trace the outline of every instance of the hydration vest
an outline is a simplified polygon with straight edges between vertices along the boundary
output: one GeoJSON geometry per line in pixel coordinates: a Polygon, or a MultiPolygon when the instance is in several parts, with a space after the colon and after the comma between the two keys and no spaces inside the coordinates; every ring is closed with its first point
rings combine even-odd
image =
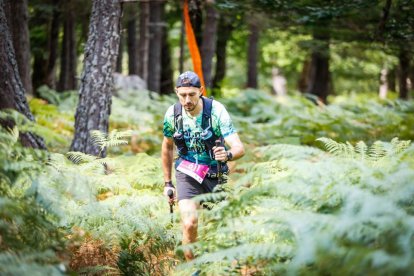
{"type": "MultiPolygon", "coordinates": [[[[213,130],[212,125],[212,120],[211,115],[213,99],[202,97],[203,104],[202,121],[201,125],[202,131],[200,136],[211,159],[214,160],[213,148],[215,145],[215,141],[219,139],[222,145],[223,141],[222,136],[216,136],[213,130]]],[[[184,139],[183,122],[182,110],[182,106],[179,102],[174,105],[174,120],[175,132],[173,136],[174,142],[176,144],[178,152],[180,156],[186,155],[188,153],[188,149],[184,139]]]]}

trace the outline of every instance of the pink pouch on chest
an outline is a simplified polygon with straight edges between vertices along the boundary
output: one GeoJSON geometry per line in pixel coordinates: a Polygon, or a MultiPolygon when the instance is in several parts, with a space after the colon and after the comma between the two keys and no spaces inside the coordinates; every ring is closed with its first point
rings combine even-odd
{"type": "Polygon", "coordinates": [[[201,184],[206,176],[209,170],[209,166],[207,165],[193,163],[186,160],[183,160],[177,168],[177,170],[184,173],[193,178],[198,182],[201,184]]]}

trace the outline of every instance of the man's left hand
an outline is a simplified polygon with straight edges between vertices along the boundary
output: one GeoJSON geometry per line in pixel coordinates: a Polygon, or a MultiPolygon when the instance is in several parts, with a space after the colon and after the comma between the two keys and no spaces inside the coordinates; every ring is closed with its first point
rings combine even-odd
{"type": "Polygon", "coordinates": [[[213,147],[213,149],[215,160],[223,162],[226,162],[227,160],[227,153],[224,147],[220,146],[221,147],[213,147]]]}

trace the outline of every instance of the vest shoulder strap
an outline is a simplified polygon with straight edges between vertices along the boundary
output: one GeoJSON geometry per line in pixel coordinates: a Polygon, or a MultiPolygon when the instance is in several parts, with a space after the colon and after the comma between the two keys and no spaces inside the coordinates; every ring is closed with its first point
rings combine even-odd
{"type": "Polygon", "coordinates": [[[202,128],[205,129],[210,125],[211,126],[212,124],[211,119],[212,107],[213,99],[202,97],[203,103],[202,128]]]}
{"type": "Polygon", "coordinates": [[[183,131],[182,114],[182,105],[178,102],[174,104],[174,127],[176,132],[181,132],[183,131]]]}

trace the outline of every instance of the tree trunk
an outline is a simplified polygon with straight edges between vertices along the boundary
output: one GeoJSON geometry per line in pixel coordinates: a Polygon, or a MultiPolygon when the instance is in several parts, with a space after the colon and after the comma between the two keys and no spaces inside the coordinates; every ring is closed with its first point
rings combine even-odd
{"type": "Polygon", "coordinates": [[[120,31],[120,36],[118,49],[118,53],[117,57],[116,62],[115,72],[122,74],[123,68],[123,60],[124,44],[124,36],[122,31],[120,31]]]}
{"type": "Polygon", "coordinates": [[[234,28],[231,23],[230,19],[224,16],[220,18],[218,28],[219,32],[217,33],[216,50],[216,60],[215,73],[212,84],[213,90],[213,95],[216,97],[220,96],[219,94],[219,90],[226,73],[226,54],[227,44],[232,32],[234,28]]]}
{"type": "Polygon", "coordinates": [[[44,56],[41,51],[37,51],[33,53],[34,57],[33,67],[32,84],[33,90],[33,94],[35,97],[39,97],[37,90],[41,85],[45,84],[44,81],[46,77],[46,69],[45,64],[47,64],[47,60],[44,56]]]}
{"type": "Polygon", "coordinates": [[[148,72],[149,64],[148,66],[149,54],[149,46],[150,36],[149,31],[150,9],[150,3],[144,1],[140,2],[139,31],[139,57],[140,57],[138,69],[138,73],[141,78],[146,82],[146,86],[148,87],[148,72]]]}
{"type": "Polygon", "coordinates": [[[163,30],[162,49],[162,53],[161,80],[161,85],[160,90],[161,94],[169,94],[174,93],[173,71],[172,66],[171,59],[170,46],[168,40],[168,31],[165,27],[163,30]]]}
{"type": "Polygon", "coordinates": [[[203,23],[202,10],[202,0],[188,0],[189,8],[189,13],[190,19],[194,33],[197,43],[198,46],[202,45],[202,27],[203,23]]]}
{"type": "Polygon", "coordinates": [[[135,16],[129,20],[128,19],[127,28],[128,37],[127,35],[128,53],[128,58],[129,74],[132,75],[138,75],[138,59],[137,34],[136,36],[137,30],[137,26],[135,16]]]}
{"type": "Polygon", "coordinates": [[[33,94],[32,82],[31,77],[30,68],[30,41],[28,23],[29,19],[28,8],[28,0],[10,0],[5,2],[5,12],[7,19],[9,30],[11,34],[16,56],[19,74],[22,82],[25,89],[26,93],[33,94]]]}
{"type": "Polygon", "coordinates": [[[76,43],[75,20],[75,15],[73,11],[73,0],[69,0],[65,2],[64,17],[63,35],[61,56],[60,67],[60,75],[58,89],[59,91],[72,90],[77,89],[77,83],[76,79],[77,73],[77,60],[76,43]]]}
{"type": "Polygon", "coordinates": [[[397,74],[396,69],[395,67],[390,70],[389,71],[387,75],[388,89],[390,91],[396,92],[397,90],[396,76],[397,74]]]}
{"type": "Polygon", "coordinates": [[[59,28],[59,21],[60,13],[59,0],[53,0],[53,10],[51,18],[45,18],[40,20],[42,21],[37,23],[45,28],[45,32],[47,33],[47,38],[40,38],[36,46],[35,45],[36,50],[33,50],[34,61],[33,68],[32,82],[33,88],[33,92],[34,96],[39,97],[37,93],[37,89],[42,85],[46,84],[53,89],[55,86],[55,67],[57,56],[59,28]]]}
{"type": "Polygon", "coordinates": [[[214,0],[207,0],[206,3],[206,23],[204,27],[203,35],[202,39],[203,43],[201,47],[202,62],[202,66],[205,84],[207,89],[212,87],[212,67],[213,59],[215,52],[217,35],[217,25],[219,16],[214,6],[214,0]]]}
{"type": "Polygon", "coordinates": [[[385,7],[384,5],[382,17],[379,23],[378,28],[378,34],[377,36],[379,41],[384,41],[385,27],[388,20],[391,8],[392,2],[392,0],[386,0],[385,7]]]}
{"type": "Polygon", "coordinates": [[[380,77],[379,94],[379,98],[382,99],[386,99],[388,90],[388,70],[385,68],[383,68],[380,73],[380,77]]]}
{"type": "Polygon", "coordinates": [[[309,74],[310,68],[310,60],[308,56],[304,61],[302,69],[297,85],[300,92],[305,93],[309,85],[309,81],[310,73],[309,74]]]}
{"type": "MultiPolygon", "coordinates": [[[[18,72],[18,66],[15,55],[12,39],[8,27],[4,9],[4,1],[0,1],[0,63],[2,67],[0,71],[0,110],[7,109],[12,109],[16,110],[33,122],[34,118],[29,108],[25,95],[25,91],[18,72]]],[[[46,149],[43,139],[31,133],[20,133],[20,140],[24,146],[37,148],[46,149]]],[[[0,122],[3,127],[13,127],[14,122],[7,120],[1,120],[0,122]]]]}
{"type": "Polygon", "coordinates": [[[184,68],[185,50],[185,42],[184,44],[185,36],[185,22],[184,17],[182,14],[181,20],[181,24],[180,41],[180,45],[179,64],[179,71],[180,73],[184,72],[184,68]]]}
{"type": "Polygon", "coordinates": [[[163,22],[163,10],[165,5],[165,1],[155,1],[150,3],[151,10],[150,15],[150,45],[149,49],[148,70],[148,89],[151,91],[160,92],[161,78],[161,62],[162,48],[163,30],[165,27],[165,22],[163,22]]]}
{"type": "Polygon", "coordinates": [[[118,53],[120,34],[120,27],[121,5],[119,1],[109,0],[94,0],[93,3],[88,39],[85,51],[84,68],[81,79],[80,92],[79,101],[75,116],[75,132],[74,139],[71,146],[71,151],[79,151],[90,154],[105,156],[106,152],[101,152],[98,146],[94,145],[90,135],[90,131],[97,130],[106,133],[108,132],[112,92],[113,92],[113,73],[118,53]]]}
{"type": "Polygon", "coordinates": [[[247,87],[249,88],[253,88],[257,89],[258,87],[258,80],[257,82],[258,74],[257,70],[258,56],[259,31],[260,31],[258,24],[256,23],[258,22],[253,21],[249,23],[249,28],[250,32],[248,40],[248,53],[247,61],[248,65],[247,78],[247,87]]]}
{"type": "Polygon", "coordinates": [[[408,87],[407,80],[409,76],[409,66],[410,68],[408,51],[405,47],[401,47],[399,54],[399,83],[399,98],[402,99],[407,100],[408,98],[408,87]]]}
{"type": "Polygon", "coordinates": [[[329,35],[325,33],[319,33],[315,31],[313,35],[314,41],[316,42],[316,46],[312,51],[311,57],[311,61],[309,73],[309,85],[306,92],[318,96],[325,104],[329,93],[329,82],[330,78],[329,63],[329,35]]]}
{"type": "Polygon", "coordinates": [[[48,43],[48,51],[49,55],[46,70],[46,75],[45,84],[54,89],[56,88],[56,61],[58,56],[59,40],[60,17],[61,15],[60,8],[60,0],[54,0],[54,9],[53,13],[50,27],[50,31],[48,43]]]}

